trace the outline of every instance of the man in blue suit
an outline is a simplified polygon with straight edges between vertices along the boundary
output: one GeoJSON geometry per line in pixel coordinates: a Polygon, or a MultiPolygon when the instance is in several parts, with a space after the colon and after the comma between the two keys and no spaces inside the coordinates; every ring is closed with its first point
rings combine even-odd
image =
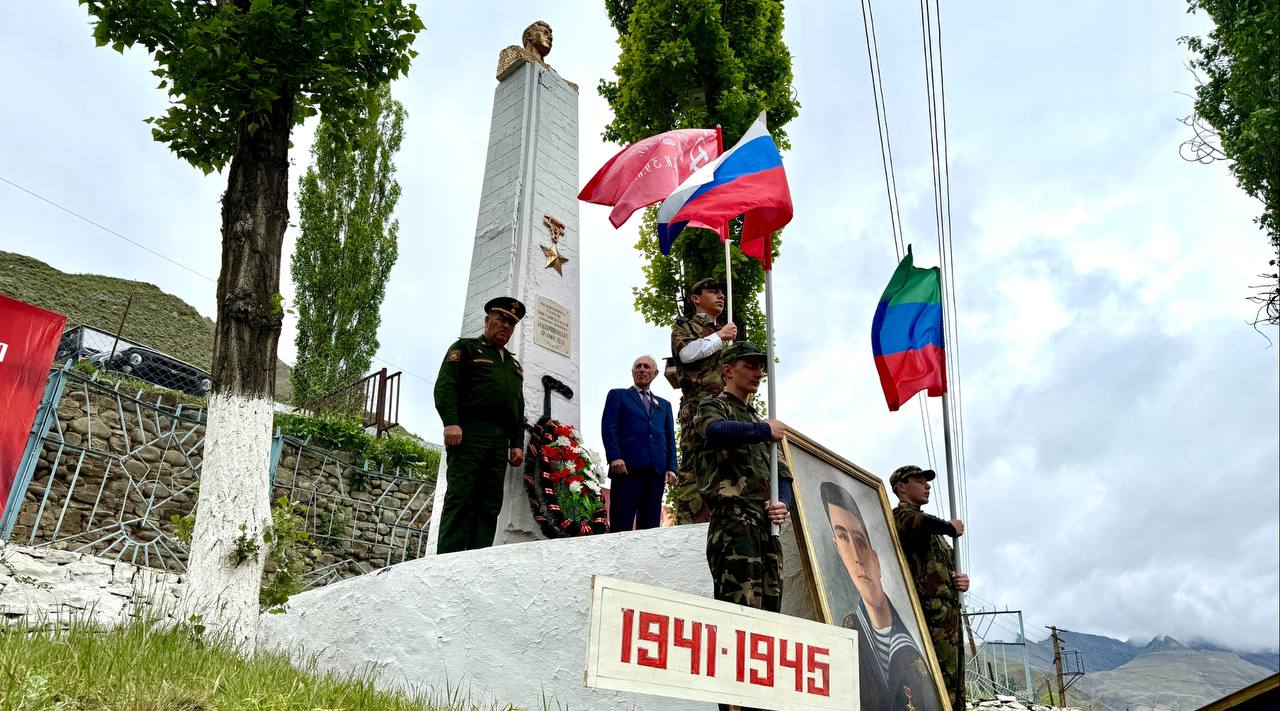
{"type": "Polygon", "coordinates": [[[670,402],[651,393],[649,386],[657,374],[657,364],[651,356],[641,356],[634,361],[632,369],[633,387],[610,390],[606,400],[601,429],[611,482],[610,525],[612,531],[638,530],[657,527],[660,523],[662,498],[665,484],[675,484],[677,469],[673,411],[670,402]]]}

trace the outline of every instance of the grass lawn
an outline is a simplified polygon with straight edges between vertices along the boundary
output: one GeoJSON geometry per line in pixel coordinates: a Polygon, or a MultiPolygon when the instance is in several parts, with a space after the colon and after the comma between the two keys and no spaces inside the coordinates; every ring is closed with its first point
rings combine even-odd
{"type": "Polygon", "coordinates": [[[189,628],[167,629],[141,620],[109,631],[83,623],[64,633],[26,629],[18,626],[0,627],[0,711],[326,711],[374,709],[392,711],[513,711],[513,707],[473,704],[467,695],[459,692],[394,694],[374,690],[373,676],[341,677],[319,673],[311,663],[297,668],[281,655],[261,654],[247,660],[194,634],[189,628]]]}

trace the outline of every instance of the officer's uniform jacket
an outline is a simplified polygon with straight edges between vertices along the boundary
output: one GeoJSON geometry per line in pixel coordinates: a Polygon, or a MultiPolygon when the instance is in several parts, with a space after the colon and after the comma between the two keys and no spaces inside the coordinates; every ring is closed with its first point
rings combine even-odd
{"type": "Polygon", "coordinates": [[[451,345],[440,368],[434,392],[437,409],[445,426],[459,425],[465,433],[469,422],[498,426],[506,434],[510,448],[523,448],[524,421],[523,370],[517,359],[504,347],[497,346],[482,337],[462,338],[451,345]]]}

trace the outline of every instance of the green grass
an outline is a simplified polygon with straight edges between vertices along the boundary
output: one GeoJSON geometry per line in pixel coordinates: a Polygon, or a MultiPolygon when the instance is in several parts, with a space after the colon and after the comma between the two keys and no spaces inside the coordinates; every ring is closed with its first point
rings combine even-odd
{"type": "Polygon", "coordinates": [[[456,691],[440,693],[421,692],[404,694],[377,691],[372,674],[343,677],[320,673],[312,661],[295,668],[283,655],[262,653],[246,660],[228,649],[197,636],[189,627],[166,628],[141,619],[109,631],[82,622],[63,633],[12,626],[0,627],[0,711],[338,711],[381,710],[390,711],[512,711],[513,707],[472,704],[468,695],[456,691]]]}
{"type": "MultiPolygon", "coordinates": [[[[23,255],[0,251],[0,293],[68,317],[67,328],[86,325],[111,333],[116,333],[130,294],[134,296],[121,336],[171,355],[207,371],[211,368],[215,324],[179,298],[164,292],[153,284],[99,275],[65,273],[37,260],[23,255]]],[[[290,368],[284,363],[277,360],[276,377],[276,398],[283,402],[291,402],[290,368]]]]}

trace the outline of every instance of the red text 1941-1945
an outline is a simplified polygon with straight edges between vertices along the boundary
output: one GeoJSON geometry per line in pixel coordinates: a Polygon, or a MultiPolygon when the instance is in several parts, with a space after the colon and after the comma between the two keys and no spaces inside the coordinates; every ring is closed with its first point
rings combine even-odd
{"type": "Polygon", "coordinates": [[[620,661],[624,663],[664,670],[675,664],[687,664],[690,675],[712,677],[732,673],[735,681],[768,688],[793,684],[794,691],[824,697],[830,694],[830,649],[738,628],[723,634],[714,624],[622,607],[620,661]]]}

